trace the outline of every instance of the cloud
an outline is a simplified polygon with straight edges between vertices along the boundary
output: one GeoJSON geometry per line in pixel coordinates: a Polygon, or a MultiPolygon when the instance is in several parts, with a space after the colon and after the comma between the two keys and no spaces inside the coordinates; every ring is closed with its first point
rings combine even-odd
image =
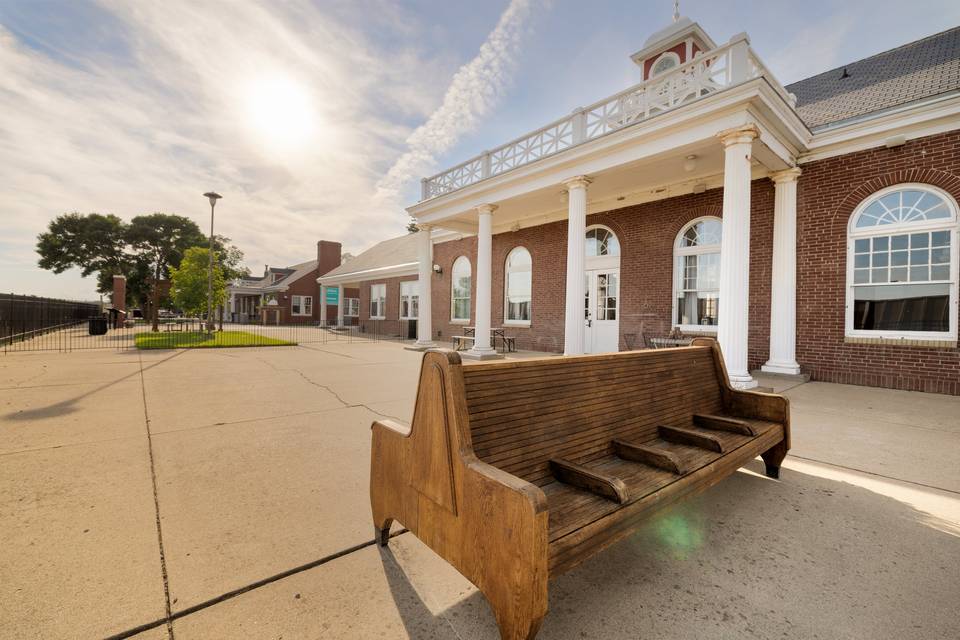
{"type": "Polygon", "coordinates": [[[463,135],[474,130],[478,124],[496,105],[509,84],[516,65],[516,57],[526,31],[528,22],[537,4],[534,0],[512,0],[474,58],[459,69],[446,91],[442,102],[425,123],[410,134],[406,141],[408,149],[392,166],[377,186],[378,197],[384,200],[395,200],[405,185],[434,171],[437,157],[451,149],[463,135]]]}
{"type": "Polygon", "coordinates": [[[843,13],[831,17],[830,21],[824,20],[799,30],[788,43],[770,57],[767,65],[774,73],[778,81],[787,84],[830,70],[843,62],[842,54],[857,26],[857,21],[851,14],[843,13]]]}
{"type": "MultiPolygon", "coordinates": [[[[205,3],[169,1],[161,3],[108,2],[91,9],[91,25],[61,24],[44,31],[0,26],[0,223],[0,290],[89,297],[95,284],[68,275],[56,276],[37,270],[33,243],[52,217],[67,211],[114,213],[126,219],[156,210],[187,215],[205,227],[208,213],[201,193],[213,188],[226,196],[217,209],[217,232],[230,236],[246,253],[250,265],[296,263],[312,256],[316,239],[340,240],[354,253],[383,238],[402,233],[407,219],[398,203],[375,200],[376,183],[405,149],[403,142],[416,124],[427,118],[442,98],[443,86],[436,78],[449,77],[457,66],[457,51],[430,49],[425,26],[413,15],[391,8],[389,21],[403,37],[384,46],[377,32],[357,19],[340,19],[305,2],[264,2],[231,3],[228,12],[205,3]],[[250,116],[250,98],[290,85],[301,103],[298,117],[316,118],[302,135],[279,136],[299,144],[278,148],[250,116]],[[96,36],[109,18],[110,44],[96,36]]],[[[341,10],[372,11],[370,3],[341,10]]]]}

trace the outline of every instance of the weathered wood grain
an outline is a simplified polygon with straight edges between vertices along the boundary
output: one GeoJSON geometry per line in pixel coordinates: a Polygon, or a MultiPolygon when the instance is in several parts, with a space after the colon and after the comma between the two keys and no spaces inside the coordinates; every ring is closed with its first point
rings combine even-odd
{"type": "Polygon", "coordinates": [[[629,534],[656,509],[708,488],[759,454],[764,458],[769,476],[776,477],[789,445],[789,403],[780,396],[734,390],[729,384],[719,347],[711,339],[695,339],[690,347],[599,355],[480,363],[464,367],[455,351],[435,350],[424,355],[412,425],[407,428],[387,420],[373,423],[370,496],[377,541],[386,546],[391,522],[397,520],[476,585],[489,600],[504,640],[530,640],[535,636],[547,611],[547,581],[629,534]]]}

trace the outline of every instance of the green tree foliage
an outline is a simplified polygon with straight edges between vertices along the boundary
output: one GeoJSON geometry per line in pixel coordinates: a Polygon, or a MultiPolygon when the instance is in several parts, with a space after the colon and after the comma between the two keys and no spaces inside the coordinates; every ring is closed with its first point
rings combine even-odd
{"type": "Polygon", "coordinates": [[[59,274],[72,267],[79,267],[84,277],[98,272],[107,274],[105,280],[111,281],[106,287],[97,287],[102,293],[112,289],[112,275],[124,273],[129,264],[129,256],[126,251],[126,224],[115,215],[104,215],[93,213],[86,215],[75,212],[59,216],[50,223],[47,231],[38,236],[37,250],[40,255],[39,267],[59,274]]]}
{"type": "MultiPolygon", "coordinates": [[[[38,236],[39,267],[59,273],[73,267],[80,268],[83,275],[97,274],[97,290],[103,294],[112,291],[112,275],[126,275],[128,300],[144,305],[156,291],[152,282],[169,278],[171,268],[179,266],[187,248],[208,245],[208,240],[194,221],[182,216],[160,213],[137,216],[128,223],[113,215],[74,213],[62,215],[53,220],[46,231],[38,236]]],[[[224,236],[214,236],[214,249],[225,278],[232,279],[249,273],[242,265],[243,253],[224,236]]],[[[152,300],[151,309],[156,329],[156,312],[161,302],[158,298],[152,300]]]]}
{"type": "MultiPolygon", "coordinates": [[[[170,267],[171,288],[170,293],[175,306],[192,316],[205,315],[207,306],[208,270],[209,250],[203,247],[194,247],[187,249],[178,267],[170,267]]],[[[215,251],[213,275],[213,308],[224,303],[226,299],[226,280],[223,269],[215,251]]]]}

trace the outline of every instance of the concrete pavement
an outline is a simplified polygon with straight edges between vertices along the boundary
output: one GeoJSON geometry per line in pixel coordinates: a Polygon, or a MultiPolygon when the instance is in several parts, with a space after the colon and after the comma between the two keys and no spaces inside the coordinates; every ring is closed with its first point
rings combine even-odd
{"type": "MultiPolygon", "coordinates": [[[[19,354],[0,357],[0,614],[0,636],[14,638],[90,638],[118,634],[140,638],[497,638],[493,617],[477,590],[409,534],[396,535],[387,551],[368,545],[372,537],[368,501],[369,425],[378,415],[410,420],[420,355],[392,343],[344,343],[272,349],[19,354]]],[[[763,478],[759,461],[699,497],[665,513],[636,535],[551,583],[550,612],[540,638],[959,637],[960,624],[953,613],[960,594],[960,576],[954,560],[960,550],[960,398],[813,383],[788,389],[794,412],[794,446],[779,483],[763,478]]]]}

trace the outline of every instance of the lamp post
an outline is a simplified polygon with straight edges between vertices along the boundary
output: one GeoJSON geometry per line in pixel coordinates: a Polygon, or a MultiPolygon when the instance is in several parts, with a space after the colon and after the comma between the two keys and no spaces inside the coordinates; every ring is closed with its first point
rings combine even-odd
{"type": "Polygon", "coordinates": [[[213,269],[213,258],[214,250],[213,246],[214,238],[213,232],[214,228],[214,209],[216,203],[222,196],[212,191],[202,194],[209,199],[211,210],[211,220],[209,241],[208,280],[207,303],[207,313],[206,317],[207,333],[212,333],[214,329],[214,324],[212,316],[212,291],[213,269]]]}

